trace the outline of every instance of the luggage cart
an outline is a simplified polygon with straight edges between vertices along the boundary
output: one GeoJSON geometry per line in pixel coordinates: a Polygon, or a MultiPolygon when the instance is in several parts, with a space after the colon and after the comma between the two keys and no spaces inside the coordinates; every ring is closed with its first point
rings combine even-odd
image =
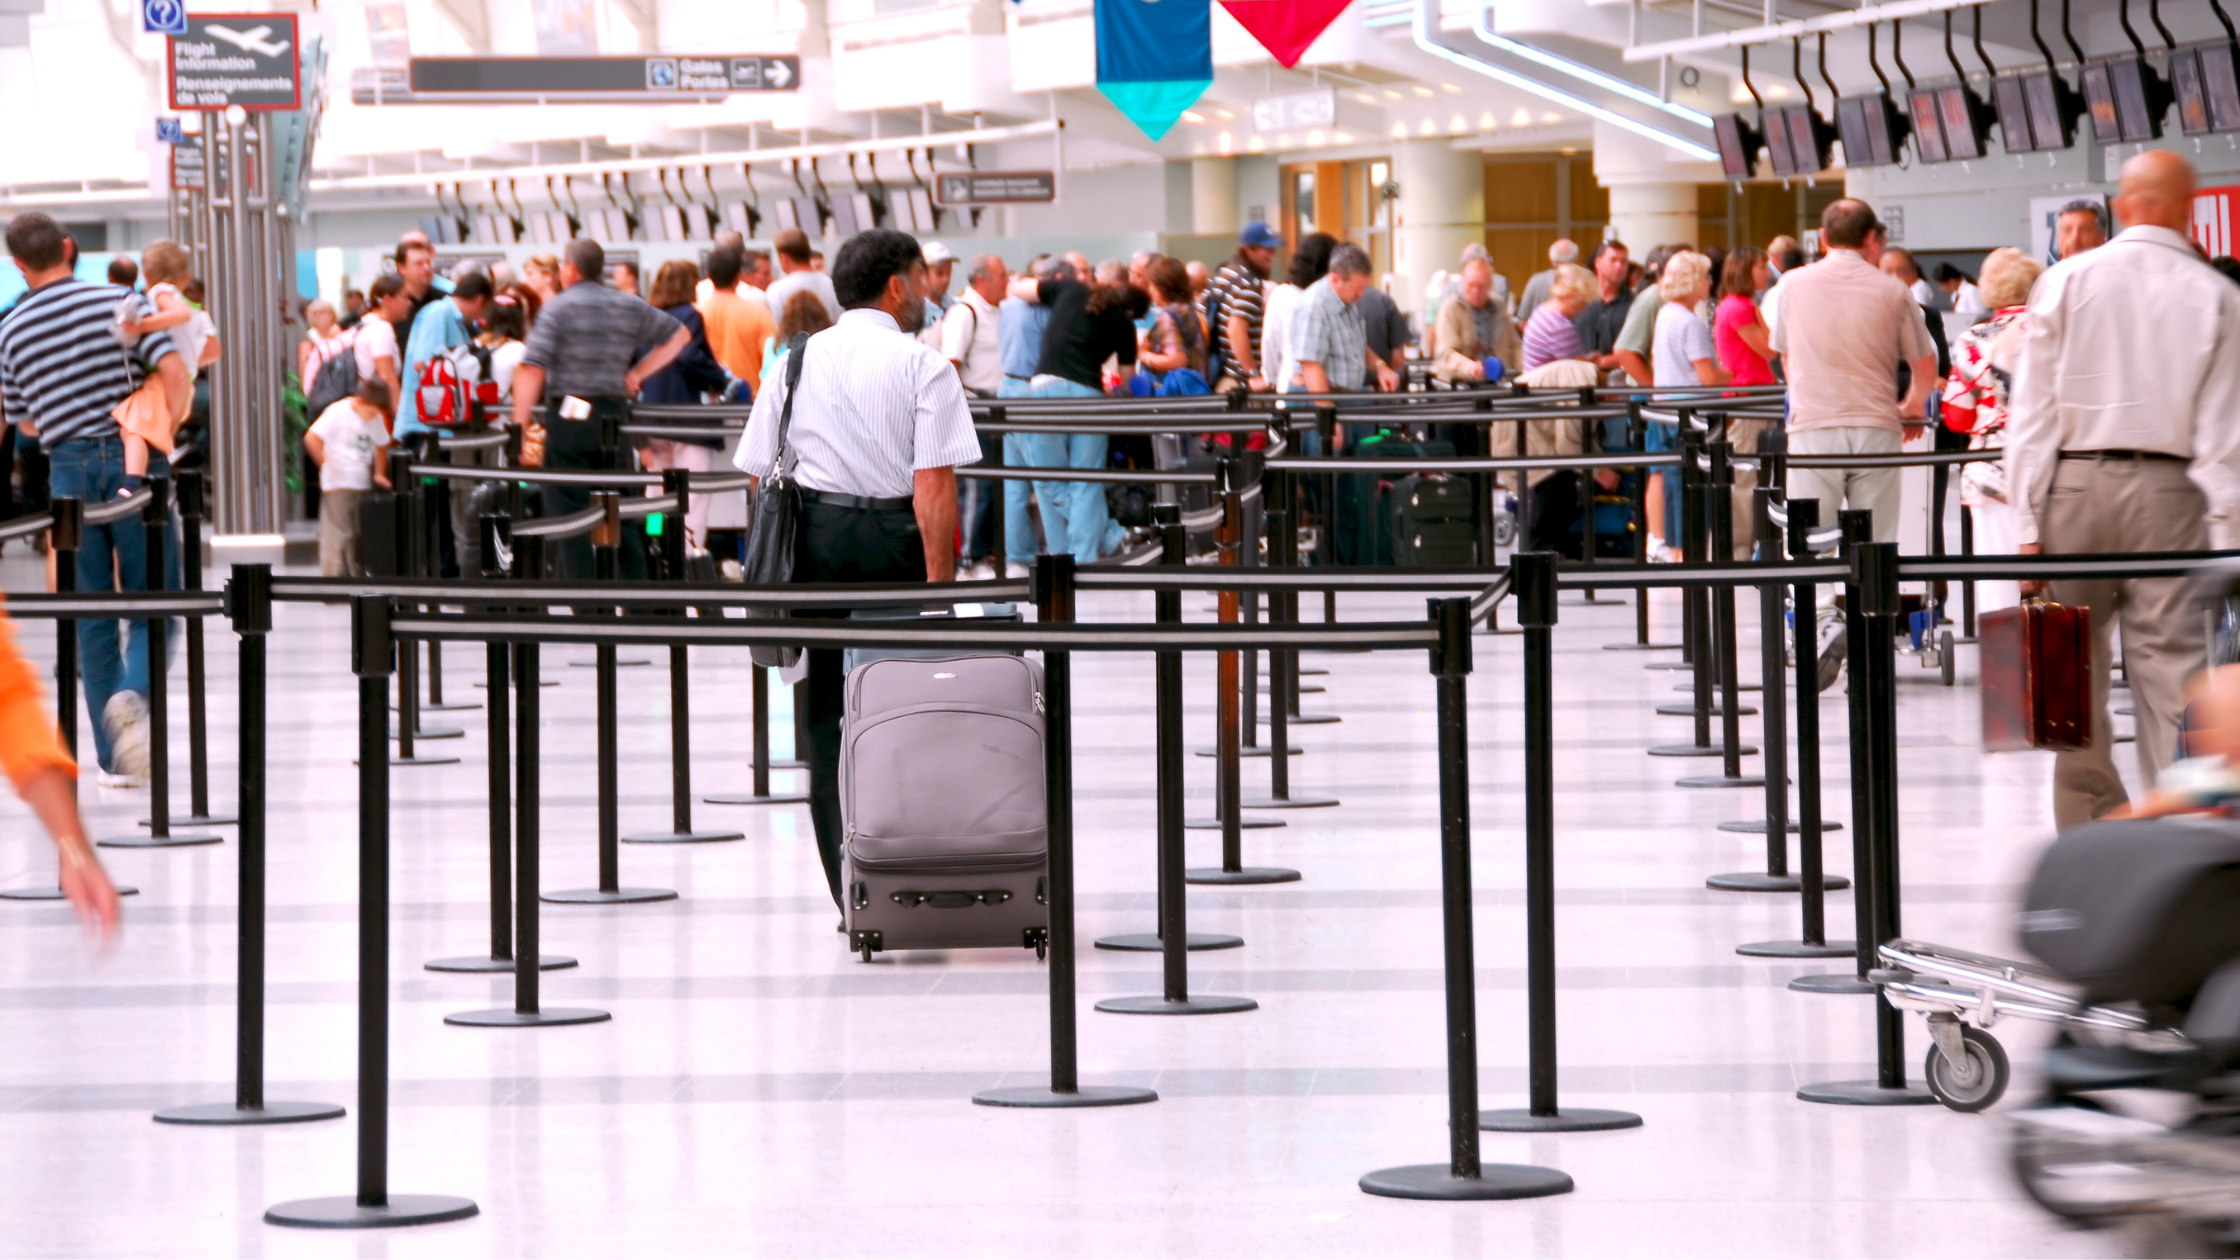
{"type": "Polygon", "coordinates": [[[2009,1082],[2009,1064],[2003,1048],[1987,1030],[2001,1019],[2012,1017],[2052,1022],[2076,1030],[2094,1030],[2124,1037],[2155,1032],[2143,1013],[2123,1007],[2085,1004],[2064,983],[2037,965],[1918,941],[1894,940],[1877,949],[1882,966],[1867,973],[1893,1007],[1925,1014],[1933,1040],[1922,1069],[1932,1095],[1946,1107],[1963,1112],[1983,1111],[1997,1102],[2009,1082]]]}

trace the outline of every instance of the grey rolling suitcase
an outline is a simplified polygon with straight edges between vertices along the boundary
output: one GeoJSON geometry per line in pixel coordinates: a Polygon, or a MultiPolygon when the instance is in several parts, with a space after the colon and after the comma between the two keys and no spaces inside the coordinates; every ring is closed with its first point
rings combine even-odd
{"type": "Polygon", "coordinates": [[[1040,667],[1018,655],[960,655],[874,659],[851,670],[846,681],[839,783],[844,827],[843,882],[848,940],[867,963],[878,950],[1023,946],[1044,954],[1047,943],[1047,820],[1040,667]]]}

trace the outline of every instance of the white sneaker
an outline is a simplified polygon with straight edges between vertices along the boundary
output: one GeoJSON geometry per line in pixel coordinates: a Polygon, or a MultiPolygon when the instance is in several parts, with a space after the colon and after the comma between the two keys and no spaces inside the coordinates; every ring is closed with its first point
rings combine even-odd
{"type": "Polygon", "coordinates": [[[992,580],[995,576],[995,571],[991,562],[984,559],[974,561],[967,566],[964,573],[965,580],[992,580]]]}
{"type": "Polygon", "coordinates": [[[113,773],[105,770],[99,770],[95,779],[99,787],[131,790],[145,787],[145,780],[131,776],[113,773]]]}
{"type": "Polygon", "coordinates": [[[1005,571],[1007,580],[1028,579],[1031,575],[1031,571],[1027,566],[1016,564],[1007,564],[1005,571]]]}
{"type": "Polygon", "coordinates": [[[143,781],[149,773],[149,714],[146,700],[137,692],[119,691],[112,694],[103,710],[102,721],[110,740],[112,768],[117,775],[143,781]]]}

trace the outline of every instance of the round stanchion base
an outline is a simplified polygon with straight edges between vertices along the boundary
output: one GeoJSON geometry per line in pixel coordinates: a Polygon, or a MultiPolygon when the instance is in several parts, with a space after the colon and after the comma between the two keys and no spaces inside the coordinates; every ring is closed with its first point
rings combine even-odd
{"type": "MultiPolygon", "coordinates": [[[[547,688],[557,687],[561,685],[557,680],[540,680],[540,686],[547,688]]],[[[473,687],[486,689],[486,683],[478,681],[471,684],[473,687]]]]}
{"type": "Polygon", "coordinates": [[[157,1123],[197,1126],[242,1126],[302,1123],[343,1117],[347,1110],[341,1105],[311,1102],[278,1101],[247,1108],[231,1103],[196,1104],[163,1109],[152,1116],[157,1123]]]}
{"type": "MultiPolygon", "coordinates": [[[[1803,887],[1802,876],[1795,874],[1771,874],[1764,872],[1735,872],[1715,875],[1706,879],[1706,887],[1728,891],[1776,893],[1799,892],[1803,887]]],[[[1848,888],[1851,882],[1845,877],[1824,874],[1821,879],[1822,891],[1833,891],[1848,888]]]]}
{"type": "Polygon", "coordinates": [[[1801,1087],[1796,1092],[1796,1097],[1803,1101],[1833,1105],[1864,1106],[1909,1106],[1930,1105],[1937,1102],[1926,1088],[1909,1085],[1895,1088],[1882,1087],[1874,1079],[1823,1083],[1801,1087]]]}
{"type": "Polygon", "coordinates": [[[443,702],[439,703],[423,701],[416,707],[423,712],[463,711],[478,710],[484,707],[478,702],[443,702]]]}
{"type": "MultiPolygon", "coordinates": [[[[1281,828],[1289,825],[1281,819],[1261,818],[1240,818],[1239,824],[1240,830],[1255,830],[1281,828]]],[[[1220,830],[1223,824],[1219,818],[1209,817],[1185,819],[1184,826],[1186,830],[1220,830]]]]}
{"type": "Polygon", "coordinates": [[[374,1207],[360,1204],[355,1197],[346,1195],[288,1201],[269,1208],[263,1217],[267,1224],[316,1229],[375,1229],[441,1223],[474,1217],[480,1210],[471,1199],[439,1195],[390,1195],[385,1203],[374,1207]]]}
{"type": "Polygon", "coordinates": [[[1557,1170],[1534,1166],[1494,1164],[1482,1166],[1480,1175],[1474,1178],[1456,1177],[1449,1164],[1427,1164],[1383,1169],[1365,1175],[1357,1182],[1362,1192],[1383,1197],[1431,1201],[1484,1201],[1526,1199],[1571,1193],[1575,1187],[1571,1177],[1557,1170]]]}
{"type": "Polygon", "coordinates": [[[510,1008],[498,1008],[463,1012],[445,1016],[444,1021],[447,1025],[467,1027],[530,1027],[580,1025],[611,1020],[610,1012],[586,1008],[547,1008],[534,1012],[523,1013],[510,1008]]]}
{"type": "Polygon", "coordinates": [[[1249,798],[1239,801],[1240,808],[1270,810],[1320,808],[1336,807],[1340,802],[1335,798],[1293,796],[1284,798],[1249,798]]]}
{"type": "Polygon", "coordinates": [[[1015,1108],[1077,1108],[1123,1106],[1153,1102],[1159,1097],[1154,1090],[1137,1087],[1083,1085],[1072,1091],[1059,1092],[1045,1086],[1025,1086],[990,1089],[975,1094],[972,1100],[976,1105],[1015,1108]]]}
{"type": "Polygon", "coordinates": [[[746,837],[743,832],[725,831],[693,831],[687,832],[646,833],[620,836],[620,840],[625,843],[644,844],[678,844],[705,843],[742,840],[746,837]]]}
{"type": "MultiPolygon", "coordinates": [[[[0,891],[0,900],[29,901],[34,902],[66,900],[66,896],[59,887],[29,888],[0,891]]],[[[138,887],[127,885],[116,885],[113,890],[120,896],[139,895],[138,887]]]]}
{"type": "Polygon", "coordinates": [[[1735,776],[1715,775],[1711,776],[1689,776],[1674,780],[1677,787],[1705,789],[1752,787],[1764,787],[1764,780],[1762,776],[1745,775],[1735,776]]]}
{"type": "Polygon", "coordinates": [[[1602,645],[1602,650],[1619,652],[1636,651],[1649,651],[1678,650],[1683,646],[1679,644],[1626,642],[1602,645]]]}
{"type": "MultiPolygon", "coordinates": [[[[1737,692],[1762,692],[1762,684],[1738,682],[1737,687],[1737,692]]],[[[1673,692],[1692,693],[1694,688],[1692,683],[1683,683],[1672,687],[1673,692]]],[[[1717,683],[1714,683],[1713,689],[1715,693],[1720,689],[1717,683]]]]}
{"type": "Polygon", "coordinates": [[[125,849],[138,849],[186,847],[221,843],[224,837],[207,833],[173,833],[162,836],[128,836],[99,839],[95,842],[98,847],[125,849]]]}
{"type": "MultiPolygon", "coordinates": [[[[1719,823],[1717,829],[1724,832],[1763,835],[1767,829],[1767,820],[1738,820],[1719,823]]],[[[1842,830],[1842,823],[1823,821],[1819,828],[1822,833],[1842,830]]],[[[1800,823],[1792,821],[1785,825],[1786,834],[1800,834],[1802,830],[1800,823]]]]}
{"type": "Polygon", "coordinates": [[[810,799],[806,793],[773,793],[759,796],[751,793],[709,795],[701,798],[703,803],[717,805],[751,806],[760,805],[779,805],[805,803],[810,799]]]}
{"type": "Polygon", "coordinates": [[[1879,987],[1869,981],[1858,978],[1855,973],[1820,973],[1796,977],[1788,982],[1787,988],[1793,991],[1829,995],[1873,995],[1879,987]]]}
{"type": "Polygon", "coordinates": [[[1817,944],[1796,940],[1792,941],[1773,941],[1745,944],[1737,947],[1735,953],[1749,957],[1788,958],[1818,958],[1851,957],[1856,955],[1856,943],[1848,941],[1833,941],[1817,944]]]}
{"type": "MultiPolygon", "coordinates": [[[[1096,939],[1094,948],[1125,952],[1162,952],[1165,945],[1155,932],[1117,935],[1096,939]]],[[[1192,952],[1215,951],[1242,947],[1244,942],[1241,937],[1224,934],[1191,932],[1187,934],[1186,949],[1192,952]]]]}
{"type": "Polygon", "coordinates": [[[1695,666],[1690,662],[1683,660],[1679,661],[1658,661],[1648,662],[1643,665],[1643,669],[1655,671],[1675,671],[1692,670],[1695,666]]]}
{"type": "MultiPolygon", "coordinates": [[[[516,960],[477,956],[461,956],[435,959],[424,964],[424,969],[437,972],[467,974],[513,974],[517,968],[516,960]]],[[[540,971],[567,969],[578,965],[577,959],[569,956],[540,954],[538,967],[540,971]]]]}
{"type": "Polygon", "coordinates": [[[1327,676],[1330,671],[1325,668],[1302,666],[1295,671],[1300,677],[1315,676],[1327,676]]]}
{"type": "Polygon", "coordinates": [[[1205,885],[1251,885],[1296,882],[1302,878],[1299,871],[1282,868],[1260,868],[1244,867],[1237,871],[1228,871],[1218,868],[1187,868],[1185,875],[1186,883],[1205,885]]]}
{"type": "MultiPolygon", "coordinates": [[[[388,762],[392,767],[409,766],[435,766],[459,764],[461,759],[455,756],[433,756],[416,754],[409,757],[391,754],[388,762]]],[[[360,763],[354,758],[351,763],[354,767],[360,763]]]]}
{"type": "MultiPolygon", "coordinates": [[[[1660,715],[1675,716],[1693,716],[1696,711],[1692,704],[1666,704],[1655,706],[1655,712],[1660,715]]],[[[1708,711],[1708,716],[1716,719],[1724,717],[1724,711],[1722,706],[1714,702],[1708,711]]],[[[1738,705],[1738,716],[1753,716],[1759,712],[1755,707],[1747,705],[1738,705]]]]}
{"type": "MultiPolygon", "coordinates": [[[[1239,755],[1243,758],[1266,758],[1272,755],[1272,748],[1266,745],[1240,746],[1239,755]]],[[[1218,749],[1208,747],[1193,750],[1196,757],[1215,758],[1219,756],[1218,749]]],[[[1302,755],[1305,750],[1297,746],[1292,746],[1287,750],[1290,756],[1302,755]]]]}
{"type": "MultiPolygon", "coordinates": [[[[1343,719],[1339,715],[1326,713],[1300,713],[1286,715],[1286,724],[1294,726],[1308,726],[1340,723],[1343,719]]],[[[1269,720],[1263,716],[1260,720],[1262,726],[1269,725],[1269,720]]]]}
{"type": "MultiPolygon", "coordinates": [[[[414,740],[444,740],[464,737],[464,732],[460,728],[442,727],[426,727],[414,731],[414,740]]],[[[399,740],[401,736],[400,728],[392,726],[388,733],[388,738],[393,742],[399,740]]]]}
{"type": "Polygon", "coordinates": [[[540,902],[559,904],[628,904],[654,902],[678,899],[679,894],[672,890],[636,888],[619,888],[615,890],[587,889],[540,893],[540,902]]]}
{"type": "MultiPolygon", "coordinates": [[[[1647,750],[1648,755],[1662,757],[1713,757],[1724,756],[1726,751],[1723,745],[1712,744],[1702,745],[1687,744],[1683,745],[1664,745],[1652,747],[1647,750]]],[[[1754,746],[1744,745],[1739,748],[1739,755],[1754,755],[1759,750],[1754,746]]]]}
{"type": "Polygon", "coordinates": [[[1642,1127],[1643,1121],[1638,1114],[1617,1110],[1573,1108],[1558,1108],[1556,1114],[1545,1116],[1533,1114],[1529,1109],[1501,1109],[1481,1113],[1479,1128],[1484,1131],[1523,1133],[1548,1133],[1606,1131],[1642,1127]]]}
{"type": "Polygon", "coordinates": [[[805,770],[809,768],[806,762],[796,757],[789,757],[785,758],[772,758],[767,765],[773,770],[805,770]]]}
{"type": "MultiPolygon", "coordinates": [[[[640,658],[618,659],[614,662],[616,667],[643,667],[652,665],[650,659],[640,658]]],[[[594,669],[598,666],[596,657],[569,660],[566,665],[571,668],[594,669]]]]}
{"type": "MultiPolygon", "coordinates": [[[[238,821],[236,816],[216,815],[186,815],[172,817],[168,824],[175,827],[203,827],[236,825],[238,821]]],[[[144,828],[152,826],[152,821],[148,819],[139,819],[136,825],[144,828]]]]}
{"type": "Polygon", "coordinates": [[[1250,998],[1226,996],[1195,996],[1176,1003],[1158,995],[1111,998],[1097,1002],[1094,1009],[1109,1013],[1144,1015],[1167,1015],[1186,1016],[1244,1012],[1258,1009],[1258,1003],[1250,998]]]}

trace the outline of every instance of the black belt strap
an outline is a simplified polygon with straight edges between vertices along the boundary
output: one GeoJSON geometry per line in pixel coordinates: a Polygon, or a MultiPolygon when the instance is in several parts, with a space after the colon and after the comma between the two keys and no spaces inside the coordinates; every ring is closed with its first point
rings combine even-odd
{"type": "Polygon", "coordinates": [[[880,511],[896,511],[909,509],[914,506],[914,496],[882,498],[851,495],[835,492],[803,489],[800,493],[804,501],[812,503],[857,510],[880,511]]]}
{"type": "Polygon", "coordinates": [[[2059,453],[2059,458],[2067,460],[2150,460],[2180,462],[2190,462],[2190,457],[2161,452],[2126,449],[2104,449],[2100,450],[2064,450],[2059,453]]]}

